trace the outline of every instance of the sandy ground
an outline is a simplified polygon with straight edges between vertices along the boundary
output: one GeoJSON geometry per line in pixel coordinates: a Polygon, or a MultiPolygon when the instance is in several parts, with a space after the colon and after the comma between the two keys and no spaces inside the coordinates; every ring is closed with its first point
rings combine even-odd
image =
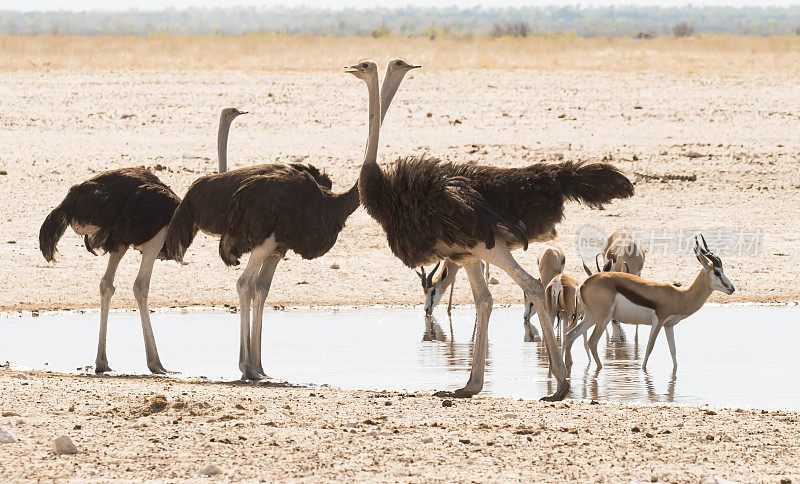
{"type": "Polygon", "coordinates": [[[201,480],[200,471],[213,464],[222,472],[210,479],[262,481],[360,481],[369,480],[411,482],[475,481],[576,482],[725,482],[714,478],[746,482],[796,482],[800,475],[797,457],[800,447],[800,429],[797,412],[749,410],[627,406],[575,401],[557,404],[483,397],[451,402],[424,395],[250,386],[239,383],[198,383],[159,378],[72,376],[0,369],[0,428],[12,433],[18,442],[0,445],[0,481],[162,480],[168,482],[201,480]],[[79,449],[76,455],[55,455],[53,439],[67,434],[79,449]]]}
{"type": "MultiPolygon", "coordinates": [[[[638,172],[657,178],[638,178],[635,197],[598,212],[570,203],[557,242],[567,250],[567,271],[581,274],[575,238],[582,226],[593,225],[608,233],[619,227],[648,231],[712,230],[723,228],[762,234],[757,255],[723,257],[727,274],[738,289],[733,296],[712,295],[711,301],[787,301],[800,299],[799,286],[788,282],[800,278],[800,239],[796,217],[800,199],[800,82],[788,76],[737,74],[724,78],[686,74],[472,70],[421,71],[408,76],[384,124],[380,156],[386,163],[406,153],[428,153],[456,161],[517,167],[540,160],[608,158],[630,173],[638,172]],[[662,179],[674,175],[696,175],[696,181],[662,179]]],[[[0,310],[98,307],[98,283],[107,259],[87,254],[80,239],[69,230],[59,245],[60,262],[48,266],[38,251],[37,230],[47,213],[63,198],[69,186],[103,170],[133,165],[164,166],[157,174],[181,196],[197,176],[216,168],[215,139],[219,108],[234,105],[253,111],[234,122],[228,155],[232,166],[304,159],[328,170],[338,190],[346,190],[357,178],[366,132],[365,85],[342,72],[148,71],[72,72],[0,72],[0,142],[4,148],[0,156],[0,193],[0,310]]],[[[317,260],[305,261],[291,253],[279,267],[267,304],[275,306],[362,304],[420,304],[422,296],[417,277],[390,253],[380,227],[360,208],[349,220],[333,250],[317,260]]],[[[217,254],[217,240],[200,234],[187,254],[188,266],[158,261],[151,286],[151,307],[236,304],[235,280],[240,269],[225,268],[217,254]]],[[[657,249],[650,252],[643,275],[656,280],[689,283],[699,267],[696,261],[657,249]]],[[[121,262],[113,307],[136,307],[130,288],[138,266],[138,254],[132,252],[121,262]]],[[[495,274],[500,284],[491,287],[497,303],[520,303],[520,291],[505,274],[495,274]]],[[[454,300],[461,305],[472,302],[465,276],[460,275],[454,300]]],[[[532,272],[539,247],[534,245],[517,258],[532,272]]]]}

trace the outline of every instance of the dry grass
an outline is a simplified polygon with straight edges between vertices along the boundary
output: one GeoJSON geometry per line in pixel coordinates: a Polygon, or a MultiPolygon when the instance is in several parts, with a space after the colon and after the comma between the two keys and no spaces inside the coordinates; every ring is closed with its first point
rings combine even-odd
{"type": "Polygon", "coordinates": [[[732,75],[747,73],[762,75],[797,76],[800,72],[800,36],[766,37],[708,36],[680,39],[665,37],[645,41],[622,38],[583,39],[571,36],[557,36],[520,39],[506,38],[442,39],[432,40],[421,38],[337,38],[260,34],[239,37],[155,35],[147,38],[125,37],[40,36],[36,37],[0,36],[0,71],[36,70],[101,70],[124,69],[181,70],[231,69],[252,70],[330,70],[369,56],[381,60],[396,56],[403,56],[424,64],[427,69],[439,70],[484,68],[497,69],[583,70],[619,72],[658,72],[680,74],[732,75]]]}

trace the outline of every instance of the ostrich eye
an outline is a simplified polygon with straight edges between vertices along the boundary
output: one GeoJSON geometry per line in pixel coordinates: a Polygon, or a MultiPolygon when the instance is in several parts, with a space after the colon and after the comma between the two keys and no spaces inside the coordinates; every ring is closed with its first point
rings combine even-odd
{"type": "Polygon", "coordinates": [[[397,66],[401,66],[403,65],[403,61],[398,61],[394,64],[397,66]]]}
{"type": "Polygon", "coordinates": [[[436,289],[434,288],[432,288],[431,293],[432,298],[434,296],[435,296],[436,293],[436,289]]]}
{"type": "Polygon", "coordinates": [[[362,62],[361,67],[365,69],[368,68],[368,64],[367,63],[363,63],[362,62]]]}

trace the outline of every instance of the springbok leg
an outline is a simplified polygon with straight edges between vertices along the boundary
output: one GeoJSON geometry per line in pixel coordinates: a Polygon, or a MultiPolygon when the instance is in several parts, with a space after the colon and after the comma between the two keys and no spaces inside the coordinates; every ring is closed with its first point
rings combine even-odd
{"type": "Polygon", "coordinates": [[[674,372],[677,368],[676,349],[674,337],[674,326],[665,326],[664,328],[669,347],[673,363],[673,370],[674,372]]]}

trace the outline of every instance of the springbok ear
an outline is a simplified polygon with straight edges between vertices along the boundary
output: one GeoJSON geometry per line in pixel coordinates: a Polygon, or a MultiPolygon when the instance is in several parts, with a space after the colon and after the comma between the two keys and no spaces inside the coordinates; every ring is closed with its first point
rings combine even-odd
{"type": "Polygon", "coordinates": [[[694,249],[696,257],[701,264],[705,269],[710,269],[711,265],[706,257],[702,254],[701,249],[698,242],[698,244],[694,247],[696,248],[694,249]]]}
{"type": "Polygon", "coordinates": [[[439,279],[440,281],[445,279],[447,277],[448,271],[446,267],[443,270],[439,279]]]}

